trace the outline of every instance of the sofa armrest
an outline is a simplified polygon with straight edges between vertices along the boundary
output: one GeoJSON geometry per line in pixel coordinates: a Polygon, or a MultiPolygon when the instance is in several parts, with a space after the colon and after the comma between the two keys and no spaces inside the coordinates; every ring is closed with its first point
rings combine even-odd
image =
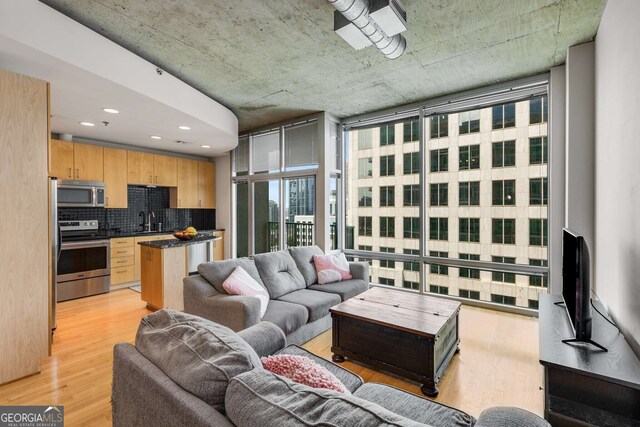
{"type": "Polygon", "coordinates": [[[239,332],[238,335],[252,347],[260,357],[267,356],[272,354],[284,348],[286,344],[286,338],[284,332],[278,327],[275,324],[264,321],[239,332]]]}
{"type": "Polygon", "coordinates": [[[536,415],[523,409],[512,407],[494,407],[484,410],[479,416],[475,427],[509,427],[513,426],[526,427],[552,427],[547,421],[536,415]]]}
{"type": "Polygon", "coordinates": [[[218,293],[208,281],[199,275],[185,277],[183,281],[184,287],[184,312],[196,315],[228,327],[237,332],[247,328],[256,324],[260,321],[260,302],[258,298],[254,297],[223,294],[218,293]]]}
{"type": "Polygon", "coordinates": [[[366,262],[349,262],[350,273],[354,279],[359,279],[363,280],[368,283],[370,282],[369,273],[369,264],[366,262]]]}

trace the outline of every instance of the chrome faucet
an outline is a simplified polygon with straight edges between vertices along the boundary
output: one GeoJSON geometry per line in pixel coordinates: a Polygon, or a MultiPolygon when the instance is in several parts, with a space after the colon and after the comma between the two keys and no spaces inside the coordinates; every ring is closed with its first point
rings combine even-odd
{"type": "Polygon", "coordinates": [[[147,221],[148,222],[144,223],[144,231],[149,232],[153,231],[152,230],[152,218],[155,219],[156,217],[154,212],[150,210],[146,213],[146,217],[147,221]]]}

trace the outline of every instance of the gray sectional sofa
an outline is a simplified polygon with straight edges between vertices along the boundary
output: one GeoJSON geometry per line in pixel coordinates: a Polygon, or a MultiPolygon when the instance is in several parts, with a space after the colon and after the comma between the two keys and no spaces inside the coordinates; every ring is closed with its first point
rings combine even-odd
{"type": "Polygon", "coordinates": [[[285,336],[281,329],[268,322],[263,322],[237,333],[207,320],[173,310],[162,310],[143,318],[134,345],[122,343],[115,345],[112,390],[112,426],[219,426],[258,427],[317,426],[423,426],[446,427],[463,426],[490,427],[550,427],[546,421],[526,411],[515,408],[494,408],[484,411],[477,419],[463,412],[389,386],[373,383],[363,384],[361,377],[293,345],[285,347],[285,336]],[[313,388],[293,382],[263,369],[259,357],[274,354],[303,355],[322,365],[336,376],[352,394],[343,394],[330,390],[313,388]]]}
{"type": "Polygon", "coordinates": [[[322,250],[317,246],[291,248],[283,251],[260,254],[249,257],[204,263],[198,267],[199,275],[191,276],[184,279],[184,311],[208,319],[237,331],[245,329],[262,321],[272,322],[284,331],[289,344],[301,344],[331,328],[330,308],[369,289],[369,272],[367,263],[349,262],[352,279],[330,284],[318,285],[313,255],[323,255],[322,250]],[[229,295],[222,286],[224,282],[237,266],[241,267],[268,291],[270,298],[266,313],[260,318],[260,303],[256,297],[229,295]]]}

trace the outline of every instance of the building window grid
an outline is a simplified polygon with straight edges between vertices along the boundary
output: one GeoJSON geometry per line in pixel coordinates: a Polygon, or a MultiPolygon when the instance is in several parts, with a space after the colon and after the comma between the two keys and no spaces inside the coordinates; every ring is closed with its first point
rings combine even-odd
{"type": "Polygon", "coordinates": [[[430,172],[444,172],[448,171],[448,148],[442,149],[435,149],[430,151],[430,172]]]}
{"type": "Polygon", "coordinates": [[[459,182],[459,206],[479,206],[480,202],[480,181],[471,181],[469,182],[459,182]]]}
{"type": "Polygon", "coordinates": [[[418,239],[420,236],[419,217],[403,217],[403,237],[411,239],[418,239]]]}
{"type": "Polygon", "coordinates": [[[385,156],[380,156],[380,177],[387,176],[391,176],[395,175],[395,155],[389,155],[385,156]]]}
{"type": "Polygon", "coordinates": [[[512,296],[508,296],[497,294],[493,294],[492,292],[491,297],[491,301],[495,303],[498,303],[504,305],[508,305],[515,306],[516,304],[516,298],[512,296]]]}
{"type": "Polygon", "coordinates": [[[448,115],[435,115],[430,118],[430,135],[431,139],[435,139],[449,136],[448,135],[448,115]]]}
{"type": "Polygon", "coordinates": [[[395,279],[391,278],[381,277],[378,278],[378,283],[381,285],[390,286],[395,287],[395,279]]]}
{"type": "Polygon", "coordinates": [[[478,291],[469,290],[463,289],[459,289],[459,296],[463,298],[471,299],[476,300],[480,300],[480,292],[478,291]]]}
{"type": "Polygon", "coordinates": [[[380,146],[386,146],[395,144],[395,125],[390,124],[388,125],[384,125],[380,126],[380,133],[379,140],[380,146]]]}
{"type": "Polygon", "coordinates": [[[543,96],[534,98],[529,101],[529,123],[532,124],[546,123],[548,120],[548,100],[547,96],[543,96]]]}
{"type": "MultiPolygon", "coordinates": [[[[516,280],[516,276],[514,273],[492,272],[492,281],[497,282],[510,283],[515,284],[516,280]]],[[[512,264],[515,264],[515,258],[511,257],[492,256],[492,262],[512,264]]]]}
{"type": "Polygon", "coordinates": [[[395,217],[381,216],[379,221],[380,225],[380,237],[388,238],[395,237],[395,217]]]}
{"type": "Polygon", "coordinates": [[[429,292],[443,295],[448,295],[448,288],[447,286],[437,285],[430,285],[429,288],[429,292]]]}
{"type": "Polygon", "coordinates": [[[516,180],[493,180],[492,183],[492,206],[512,206],[516,204],[516,180]]]}
{"type": "Polygon", "coordinates": [[[492,129],[494,130],[506,128],[515,127],[516,125],[515,102],[492,106],[492,129]]]}
{"type": "Polygon", "coordinates": [[[359,217],[358,218],[358,235],[361,236],[372,236],[372,217],[370,216],[361,216],[359,217]]]}
{"type": "Polygon", "coordinates": [[[510,167],[514,167],[516,164],[516,159],[515,140],[507,140],[509,141],[492,142],[492,168],[510,167]]]}
{"type": "Polygon", "coordinates": [[[393,207],[395,204],[395,186],[380,186],[380,207],[393,207]]]}
{"type": "MultiPolygon", "coordinates": [[[[536,287],[541,287],[548,288],[548,277],[533,276],[529,276],[529,286],[536,287]]],[[[529,265],[536,266],[541,266],[548,267],[548,261],[541,259],[529,259],[529,265]]]]}
{"type": "Polygon", "coordinates": [[[403,122],[403,143],[419,141],[419,119],[415,118],[417,119],[413,119],[403,122]]]}
{"type": "Polygon", "coordinates": [[[430,240],[435,240],[448,241],[448,217],[431,217],[429,220],[429,236],[430,240]]]}
{"type": "Polygon", "coordinates": [[[430,185],[430,206],[448,206],[448,183],[435,183],[430,185]]]}
{"type": "Polygon", "coordinates": [[[361,207],[371,207],[372,205],[372,187],[359,187],[358,190],[358,206],[361,207]]]}
{"type": "Polygon", "coordinates": [[[471,170],[480,168],[480,145],[478,144],[473,145],[463,146],[459,147],[459,170],[471,170]]]}
{"type": "Polygon", "coordinates": [[[358,159],[358,178],[368,178],[372,177],[372,159],[373,158],[370,157],[366,158],[362,158],[358,159]]]}
{"type": "MultiPolygon", "coordinates": [[[[448,266],[436,264],[435,262],[430,265],[430,273],[440,275],[448,275],[448,266]]],[[[432,257],[448,258],[448,252],[430,251],[429,254],[432,257]]]]}
{"type": "Polygon", "coordinates": [[[459,218],[459,241],[463,242],[478,243],[480,242],[480,218],[459,218]]]}
{"type": "MultiPolygon", "coordinates": [[[[420,270],[419,266],[419,262],[414,262],[406,261],[404,262],[403,263],[403,269],[409,271],[419,272],[420,270]]],[[[419,255],[419,250],[415,249],[405,249],[407,248],[403,249],[403,254],[408,255],[419,255]]]]}
{"type": "Polygon", "coordinates": [[[419,185],[409,184],[411,185],[403,185],[403,206],[406,207],[419,206],[420,200],[420,192],[419,185]]]}
{"type": "Polygon", "coordinates": [[[548,136],[541,136],[539,137],[533,137],[529,138],[529,165],[542,165],[547,164],[548,160],[548,136]]]}
{"type": "Polygon", "coordinates": [[[548,220],[543,218],[529,218],[529,246],[547,246],[548,242],[548,220]]]}
{"type": "Polygon", "coordinates": [[[529,183],[529,205],[547,205],[548,201],[548,178],[530,178],[529,183]]]}
{"type": "MultiPolygon", "coordinates": [[[[459,269],[459,277],[472,279],[479,280],[480,278],[480,270],[461,267],[459,269]]],[[[460,253],[459,255],[459,259],[474,260],[480,261],[480,255],[476,254],[472,254],[460,253]]]]}
{"type": "Polygon", "coordinates": [[[410,153],[403,153],[403,173],[406,175],[411,174],[415,174],[419,173],[419,152],[414,152],[410,153]]]}
{"type": "MultiPolygon", "coordinates": [[[[391,260],[380,260],[379,264],[381,268],[385,268],[394,269],[395,267],[395,261],[391,260]]],[[[387,253],[395,253],[395,248],[389,247],[380,247],[380,252],[387,253]]]]}
{"type": "Polygon", "coordinates": [[[492,218],[492,243],[497,244],[515,244],[516,236],[516,220],[509,218],[492,218]]]}

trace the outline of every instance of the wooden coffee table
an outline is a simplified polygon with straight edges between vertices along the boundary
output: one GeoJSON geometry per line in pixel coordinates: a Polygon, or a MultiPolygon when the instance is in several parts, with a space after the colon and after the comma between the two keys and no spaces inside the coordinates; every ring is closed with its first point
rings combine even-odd
{"type": "Polygon", "coordinates": [[[347,358],[352,359],[382,370],[422,383],[421,390],[425,395],[433,397],[438,395],[437,385],[454,355],[458,350],[459,339],[458,328],[458,315],[461,304],[450,300],[377,287],[369,290],[330,309],[333,323],[332,342],[333,361],[342,362],[347,358]]]}

